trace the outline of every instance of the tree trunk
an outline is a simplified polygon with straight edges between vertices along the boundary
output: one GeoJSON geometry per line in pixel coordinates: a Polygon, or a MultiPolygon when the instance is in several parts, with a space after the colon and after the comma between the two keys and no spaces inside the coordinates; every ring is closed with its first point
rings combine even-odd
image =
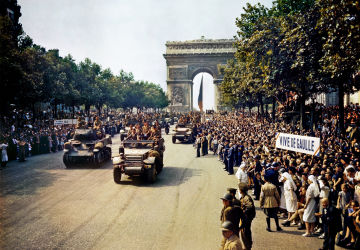
{"type": "Polygon", "coordinates": [[[305,129],[306,124],[305,121],[305,99],[303,95],[300,95],[299,99],[300,109],[300,130],[305,129]]]}
{"type": "Polygon", "coordinates": [[[32,120],[33,123],[35,123],[36,114],[35,107],[35,103],[32,103],[31,106],[33,115],[32,120]]]}
{"type": "Polygon", "coordinates": [[[54,111],[53,115],[55,119],[59,118],[57,116],[57,101],[55,98],[54,103],[54,111]]]}
{"type": "Polygon", "coordinates": [[[343,81],[339,81],[338,89],[339,93],[338,95],[339,101],[338,99],[339,105],[339,132],[342,134],[340,135],[345,135],[344,120],[344,92],[343,81]]]}
{"type": "Polygon", "coordinates": [[[276,106],[276,101],[275,97],[273,97],[272,104],[272,120],[275,121],[276,106]]]}
{"type": "Polygon", "coordinates": [[[90,111],[90,105],[89,104],[85,104],[85,114],[86,112],[89,117],[90,111]]]}
{"type": "Polygon", "coordinates": [[[264,114],[264,106],[263,99],[261,94],[260,95],[259,93],[258,98],[260,109],[260,113],[262,117],[264,114]]]}
{"type": "Polygon", "coordinates": [[[101,109],[102,105],[100,104],[97,105],[98,113],[99,118],[101,115],[101,109]]]}

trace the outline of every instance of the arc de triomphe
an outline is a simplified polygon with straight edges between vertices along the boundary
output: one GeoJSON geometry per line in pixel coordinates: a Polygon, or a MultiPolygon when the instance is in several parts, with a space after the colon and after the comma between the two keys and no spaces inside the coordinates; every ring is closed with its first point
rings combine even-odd
{"type": "Polygon", "coordinates": [[[177,41],[166,42],[166,54],[163,55],[166,60],[167,70],[167,88],[168,96],[171,102],[169,107],[171,111],[182,112],[187,112],[193,110],[193,80],[196,75],[201,72],[206,72],[213,76],[215,87],[215,109],[219,110],[219,99],[220,95],[218,84],[221,83],[223,77],[218,70],[218,66],[226,64],[228,60],[233,58],[236,50],[233,46],[235,40],[231,39],[204,39],[203,36],[201,40],[177,41]]]}

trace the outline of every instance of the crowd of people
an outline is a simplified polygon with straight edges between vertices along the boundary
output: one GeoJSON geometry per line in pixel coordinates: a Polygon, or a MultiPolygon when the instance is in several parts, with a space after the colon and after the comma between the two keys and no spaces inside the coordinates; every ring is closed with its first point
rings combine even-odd
{"type": "MultiPolygon", "coordinates": [[[[339,245],[359,249],[360,245],[360,212],[359,208],[360,198],[360,148],[359,141],[360,109],[359,105],[350,105],[345,108],[345,122],[346,134],[342,135],[339,130],[338,122],[337,107],[321,108],[321,118],[312,131],[301,129],[298,124],[289,124],[279,121],[275,122],[256,116],[240,113],[215,114],[208,119],[194,125],[195,146],[198,150],[196,156],[206,155],[210,150],[224,165],[224,169],[230,175],[235,175],[241,187],[251,188],[254,200],[258,200],[266,216],[266,230],[271,232],[271,217],[275,220],[276,230],[281,231],[282,227],[297,226],[299,230],[305,230],[303,237],[312,237],[316,236],[324,240],[324,249],[333,249],[335,242],[339,245]],[[319,156],[278,149],[275,146],[275,136],[278,132],[315,137],[319,137],[321,142],[319,156]],[[284,222],[280,222],[278,217],[284,217],[284,222]],[[237,171],[233,172],[236,165],[237,171]]],[[[238,227],[245,223],[231,217],[222,220],[229,229],[228,219],[235,229],[235,235],[239,235],[238,227]]],[[[240,234],[246,250],[251,248],[251,237],[240,234]]]]}
{"type": "MultiPolygon", "coordinates": [[[[235,175],[239,182],[238,199],[235,189],[229,189],[222,199],[224,206],[220,217],[224,237],[222,249],[231,249],[230,245],[236,246],[240,243],[246,249],[252,249],[251,223],[255,216],[254,200],[258,200],[266,216],[265,229],[270,232],[274,230],[271,226],[271,219],[275,220],[275,231],[281,231],[283,227],[298,226],[298,230],[305,230],[303,237],[316,236],[324,240],[324,249],[333,249],[335,242],[339,245],[354,248],[360,248],[360,147],[359,142],[360,105],[350,105],[345,108],[345,122],[346,134],[341,134],[339,128],[337,107],[321,108],[316,124],[310,130],[300,129],[299,124],[282,121],[271,121],[269,117],[236,112],[228,113],[213,113],[203,117],[198,113],[190,113],[179,118],[179,124],[192,124],[192,131],[197,158],[212,153],[224,166],[224,170],[230,175],[235,175]],[[275,135],[279,132],[320,138],[320,152],[318,156],[279,149],[275,148],[275,135]],[[284,222],[279,221],[279,216],[284,218],[284,222]],[[252,198],[248,193],[252,189],[252,198]]],[[[52,120],[33,120],[31,114],[22,116],[21,121],[8,118],[1,119],[0,146],[2,153],[2,168],[10,160],[22,160],[31,155],[53,152],[63,149],[64,143],[71,138],[75,125],[55,126],[52,120]]],[[[149,114],[141,113],[118,113],[104,114],[98,118],[93,114],[85,121],[79,120],[86,126],[100,126],[104,133],[113,134],[119,132],[122,127],[130,126],[127,137],[137,140],[147,139],[158,136],[162,126],[156,121],[164,119],[164,114],[155,113],[149,114]]]]}
{"type": "Polygon", "coordinates": [[[67,125],[54,125],[55,118],[49,115],[38,117],[34,119],[33,114],[29,112],[18,111],[7,117],[1,117],[0,124],[0,131],[1,169],[6,167],[7,163],[12,160],[25,161],[27,158],[35,155],[56,152],[63,150],[65,143],[73,137],[76,128],[87,128],[92,127],[103,134],[109,134],[113,136],[126,126],[130,126],[129,136],[138,139],[139,129],[135,124],[144,124],[144,134],[149,138],[159,133],[159,123],[156,127],[148,125],[156,120],[160,120],[169,115],[168,114],[137,112],[118,112],[114,111],[103,113],[99,116],[96,111],[86,114],[83,112],[77,113],[75,117],[77,121],[67,125]]]}
{"type": "Polygon", "coordinates": [[[74,127],[70,125],[62,126],[54,126],[53,120],[33,120],[31,113],[26,115],[17,117],[6,118],[8,117],[2,117],[0,124],[0,133],[1,163],[2,168],[6,166],[8,161],[15,160],[24,161],[28,157],[35,155],[59,151],[62,150],[66,141],[71,138],[71,134],[73,131],[74,127]]]}

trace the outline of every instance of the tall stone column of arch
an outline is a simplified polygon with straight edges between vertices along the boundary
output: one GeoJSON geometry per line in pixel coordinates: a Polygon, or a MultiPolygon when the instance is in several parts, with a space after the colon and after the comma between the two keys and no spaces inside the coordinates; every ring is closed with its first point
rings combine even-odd
{"type": "Polygon", "coordinates": [[[166,43],[166,54],[163,55],[166,61],[167,69],[167,93],[171,103],[169,107],[170,111],[177,112],[188,112],[193,110],[193,80],[196,75],[201,72],[206,72],[213,76],[215,87],[215,110],[219,110],[221,108],[219,104],[220,93],[219,86],[223,78],[219,71],[219,65],[225,65],[229,59],[233,59],[235,51],[233,44],[236,41],[232,39],[205,39],[203,38],[199,40],[183,41],[174,41],[166,43]]]}

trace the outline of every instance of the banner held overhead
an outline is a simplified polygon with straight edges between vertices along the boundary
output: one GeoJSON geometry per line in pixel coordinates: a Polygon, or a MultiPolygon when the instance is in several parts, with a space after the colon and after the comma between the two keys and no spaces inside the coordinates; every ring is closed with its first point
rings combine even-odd
{"type": "Polygon", "coordinates": [[[308,154],[315,156],[319,156],[320,150],[320,138],[316,137],[303,136],[299,135],[290,134],[282,133],[277,133],[276,136],[276,148],[303,153],[308,154]]]}

